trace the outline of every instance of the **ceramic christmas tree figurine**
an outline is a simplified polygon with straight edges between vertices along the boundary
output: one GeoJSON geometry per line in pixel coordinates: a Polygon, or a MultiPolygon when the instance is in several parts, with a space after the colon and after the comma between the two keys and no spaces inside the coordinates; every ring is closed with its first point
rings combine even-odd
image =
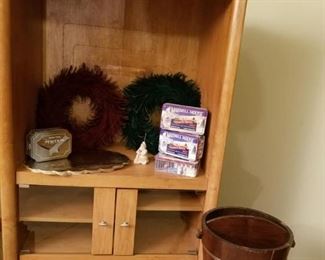
{"type": "Polygon", "coordinates": [[[145,165],[149,163],[148,153],[145,141],[143,141],[140,146],[136,152],[136,156],[134,160],[134,164],[140,164],[145,165]]]}

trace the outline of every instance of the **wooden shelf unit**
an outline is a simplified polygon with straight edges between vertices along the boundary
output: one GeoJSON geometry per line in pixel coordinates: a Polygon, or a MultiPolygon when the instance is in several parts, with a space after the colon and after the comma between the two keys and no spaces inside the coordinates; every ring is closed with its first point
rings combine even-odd
{"type": "MultiPolygon", "coordinates": [[[[144,0],[68,0],[2,0],[0,7],[0,122],[0,145],[1,193],[3,248],[3,260],[21,260],[90,260],[94,259],[117,260],[201,260],[201,254],[192,255],[192,242],[196,244],[195,232],[199,226],[200,215],[205,211],[217,206],[218,194],[232,98],[247,0],[166,0],[162,1],[144,0]],[[209,110],[209,121],[206,136],[206,146],[200,174],[197,178],[187,178],[155,173],[153,162],[146,166],[130,165],[118,171],[68,177],[48,176],[32,172],[22,166],[25,156],[25,137],[27,132],[34,127],[38,88],[64,66],[79,65],[84,62],[90,65],[98,65],[122,87],[139,75],[146,73],[164,73],[183,72],[198,82],[202,95],[202,106],[209,110]],[[35,229],[36,252],[32,254],[19,254],[18,223],[21,219],[35,229]],[[143,218],[154,224],[160,214],[167,216],[159,221],[167,228],[162,233],[147,229],[143,218]],[[51,232],[60,225],[71,225],[75,227],[75,231],[57,236],[51,232]],[[68,253],[58,243],[63,240],[76,242],[76,252],[68,253]],[[18,185],[43,186],[24,190],[17,198],[18,185]],[[170,242],[186,237],[177,251],[170,242]],[[184,210],[188,217],[185,223],[175,216],[184,210]],[[51,239],[41,242],[39,234],[49,235],[51,239]],[[82,231],[80,227],[88,227],[87,231],[82,231]],[[56,194],[56,189],[61,189],[62,193],[56,194]],[[85,237],[82,232],[88,232],[85,237]]],[[[123,152],[133,159],[135,153],[117,145],[109,149],[123,152]]]]}

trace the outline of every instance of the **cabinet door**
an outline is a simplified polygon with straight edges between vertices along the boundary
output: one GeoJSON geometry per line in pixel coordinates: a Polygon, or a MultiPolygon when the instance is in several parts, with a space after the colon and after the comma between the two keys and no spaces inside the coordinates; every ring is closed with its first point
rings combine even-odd
{"type": "Polygon", "coordinates": [[[110,188],[95,188],[94,193],[93,219],[92,240],[92,254],[112,254],[113,246],[113,233],[114,225],[115,209],[115,205],[116,189],[110,188]]]}
{"type": "Polygon", "coordinates": [[[116,210],[115,226],[114,245],[114,255],[133,255],[134,251],[134,245],[135,231],[136,219],[137,203],[138,191],[129,189],[117,189],[116,210]]]}

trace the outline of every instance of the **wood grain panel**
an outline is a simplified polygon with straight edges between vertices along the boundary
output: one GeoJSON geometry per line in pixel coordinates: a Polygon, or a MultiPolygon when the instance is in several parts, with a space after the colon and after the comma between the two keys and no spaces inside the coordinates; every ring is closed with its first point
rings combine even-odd
{"type": "Polygon", "coordinates": [[[132,255],[134,252],[134,245],[136,222],[136,216],[138,191],[129,189],[117,189],[116,210],[115,224],[114,245],[114,255],[132,255]]]}
{"type": "Polygon", "coordinates": [[[77,5],[77,1],[59,1],[49,0],[47,4],[46,49],[46,77],[51,76],[64,66],[79,65],[84,62],[90,65],[99,65],[121,86],[125,86],[137,76],[153,72],[161,73],[182,71],[191,77],[196,77],[199,44],[198,33],[199,21],[198,12],[199,0],[181,1],[159,1],[137,0],[133,1],[119,0],[106,1],[102,0],[93,1],[89,0],[82,1],[81,6],[77,5]],[[95,12],[100,8],[105,11],[99,15],[95,12]]]}
{"type": "Polygon", "coordinates": [[[171,35],[167,37],[163,34],[137,31],[122,30],[82,25],[65,25],[64,30],[63,65],[68,66],[73,65],[77,66],[82,63],[93,65],[98,65],[104,69],[107,73],[123,87],[129,83],[137,76],[153,72],[158,73],[181,71],[191,76],[196,76],[196,63],[199,43],[197,38],[193,38],[176,35],[171,35]]]}
{"type": "Polygon", "coordinates": [[[157,1],[145,0],[126,0],[125,11],[125,29],[130,30],[169,34],[182,35],[197,35],[200,28],[200,14],[202,3],[200,0],[180,0],[176,1],[172,0],[157,1]]]}
{"type": "Polygon", "coordinates": [[[64,27],[69,24],[73,24],[98,27],[123,28],[124,22],[124,18],[125,0],[98,0],[94,1],[88,0],[81,1],[77,0],[71,0],[67,1],[63,0],[46,0],[46,10],[45,43],[46,47],[45,52],[46,60],[45,69],[46,73],[44,77],[49,78],[62,69],[64,65],[63,58],[64,58],[63,53],[64,47],[63,47],[65,35],[64,34],[64,27]]]}
{"type": "Polygon", "coordinates": [[[116,191],[115,189],[99,188],[95,188],[94,193],[94,200],[93,223],[92,246],[92,254],[112,254],[113,246],[113,238],[115,211],[115,201],[116,191]]]}
{"type": "Polygon", "coordinates": [[[240,42],[243,28],[246,5],[246,0],[235,0],[231,1],[223,0],[218,1],[208,0],[204,2],[206,11],[203,22],[204,26],[202,31],[199,55],[199,64],[198,81],[202,89],[202,100],[203,106],[207,107],[210,112],[210,119],[207,136],[205,160],[203,160],[203,165],[205,172],[209,175],[208,190],[205,202],[205,210],[216,207],[217,203],[226,141],[230,112],[240,46],[240,42]]]}
{"type": "Polygon", "coordinates": [[[14,137],[12,102],[12,87],[11,66],[12,64],[10,55],[11,51],[11,12],[10,0],[3,0],[0,5],[0,72],[0,123],[0,151],[1,183],[2,229],[2,239],[3,257],[7,260],[17,258],[18,242],[17,236],[18,228],[17,224],[16,191],[14,180],[15,163],[14,154],[14,147],[13,143],[14,137]]]}

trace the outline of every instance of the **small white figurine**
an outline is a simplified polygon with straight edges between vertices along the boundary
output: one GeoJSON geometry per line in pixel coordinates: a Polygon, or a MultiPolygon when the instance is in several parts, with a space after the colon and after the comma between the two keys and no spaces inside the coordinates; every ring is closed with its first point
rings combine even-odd
{"type": "Polygon", "coordinates": [[[136,156],[134,160],[134,164],[140,164],[145,165],[149,163],[148,152],[146,148],[146,144],[144,140],[136,152],[136,156]]]}

